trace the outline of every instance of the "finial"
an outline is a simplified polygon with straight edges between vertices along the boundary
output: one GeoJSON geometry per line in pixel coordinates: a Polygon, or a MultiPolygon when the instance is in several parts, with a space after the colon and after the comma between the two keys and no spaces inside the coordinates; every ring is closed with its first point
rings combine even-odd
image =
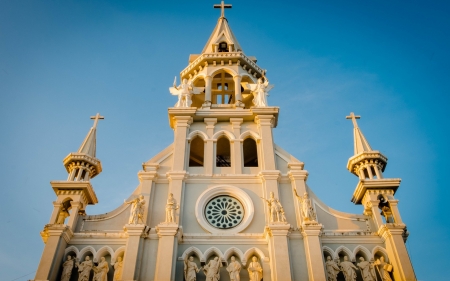
{"type": "Polygon", "coordinates": [[[219,18],[225,18],[224,13],[224,9],[228,8],[232,8],[232,5],[230,4],[224,4],[224,1],[221,1],[221,4],[214,4],[213,8],[220,8],[221,10],[221,17],[219,18]]]}
{"type": "Polygon", "coordinates": [[[95,120],[94,123],[93,128],[96,128],[97,126],[98,120],[101,119],[105,119],[103,118],[105,117],[101,116],[100,115],[98,112],[95,116],[91,116],[90,118],[95,120]]]}
{"type": "Polygon", "coordinates": [[[356,115],[352,112],[351,111],[350,116],[346,116],[346,119],[352,119],[352,120],[354,127],[354,128],[358,128],[358,126],[356,120],[356,119],[360,119],[362,117],[360,116],[354,116],[356,115]]]}

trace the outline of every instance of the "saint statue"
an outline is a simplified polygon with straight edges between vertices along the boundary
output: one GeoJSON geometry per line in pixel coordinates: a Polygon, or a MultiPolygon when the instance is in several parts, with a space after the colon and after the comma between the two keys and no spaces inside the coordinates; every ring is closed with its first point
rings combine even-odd
{"type": "Polygon", "coordinates": [[[167,223],[171,223],[175,222],[175,211],[180,208],[179,207],[177,204],[176,200],[173,198],[173,194],[171,193],[169,193],[169,198],[167,199],[166,210],[166,218],[165,222],[167,223]]]}
{"type": "Polygon", "coordinates": [[[344,256],[344,261],[340,263],[340,265],[346,281],[356,281],[357,276],[355,270],[359,270],[358,269],[352,262],[348,261],[348,257],[346,256],[344,256]]]}
{"type": "Polygon", "coordinates": [[[107,274],[109,271],[109,267],[108,263],[105,259],[105,257],[101,257],[98,266],[97,266],[93,268],[95,273],[93,280],[98,281],[108,281],[107,278],[107,274]]]}
{"type": "Polygon", "coordinates": [[[373,264],[367,261],[362,257],[359,258],[360,262],[356,264],[360,269],[362,277],[364,281],[376,281],[376,275],[375,270],[373,264]]]}
{"type": "Polygon", "coordinates": [[[298,195],[298,194],[295,188],[294,190],[296,196],[301,203],[302,205],[302,216],[305,222],[314,221],[316,221],[316,215],[310,198],[307,192],[304,193],[303,197],[298,195]]]}
{"type": "Polygon", "coordinates": [[[197,273],[201,270],[197,266],[197,265],[194,261],[194,257],[192,256],[190,256],[188,260],[187,258],[184,263],[184,273],[185,281],[195,281],[196,279],[196,273],[197,273]]]}
{"type": "Polygon", "coordinates": [[[229,273],[230,277],[230,281],[240,281],[240,276],[241,264],[237,261],[236,260],[234,256],[232,256],[231,259],[231,261],[226,269],[229,273]]]}
{"type": "Polygon", "coordinates": [[[69,256],[68,254],[67,259],[63,264],[63,271],[61,277],[61,281],[69,281],[72,274],[72,270],[74,267],[74,261],[70,255],[69,256]]]}
{"type": "Polygon", "coordinates": [[[145,203],[144,197],[145,196],[141,195],[139,197],[135,199],[128,202],[127,203],[124,199],[124,204],[130,204],[131,206],[130,215],[129,219],[128,224],[138,224],[139,220],[143,222],[144,207],[145,203]]]}
{"type": "Polygon", "coordinates": [[[327,277],[327,281],[337,281],[337,274],[341,271],[337,264],[332,260],[331,256],[327,256],[326,267],[327,277]]]}
{"type": "Polygon", "coordinates": [[[376,266],[377,270],[380,275],[382,279],[382,281],[392,281],[391,277],[390,276],[390,271],[391,273],[393,269],[392,265],[386,262],[385,261],[383,256],[382,256],[373,264],[376,266]]]}
{"type": "Polygon", "coordinates": [[[89,281],[89,279],[90,273],[93,267],[93,262],[91,261],[89,256],[86,256],[84,261],[82,263],[78,263],[77,262],[76,267],[78,267],[78,272],[79,274],[78,281],[89,281]]]}
{"type": "Polygon", "coordinates": [[[209,261],[208,264],[203,267],[203,270],[206,276],[206,281],[217,281],[220,279],[220,275],[219,271],[221,266],[222,268],[222,263],[220,262],[218,257],[216,256],[214,259],[209,261]]]}
{"type": "Polygon", "coordinates": [[[123,265],[122,257],[118,257],[116,262],[114,264],[114,272],[113,281],[116,281],[121,280],[122,275],[123,265]]]}
{"type": "Polygon", "coordinates": [[[178,100],[174,107],[179,107],[188,108],[191,106],[192,102],[192,95],[195,94],[199,94],[204,91],[204,87],[194,87],[191,80],[183,79],[181,84],[177,87],[176,84],[176,76],[173,85],[173,87],[170,87],[169,90],[172,95],[174,95],[178,96],[178,100]]]}
{"type": "Polygon", "coordinates": [[[268,106],[266,96],[269,96],[268,92],[274,87],[274,85],[270,85],[268,79],[267,79],[264,74],[262,77],[258,79],[258,83],[256,84],[248,84],[248,85],[254,96],[253,103],[255,107],[266,107],[268,106]],[[263,83],[263,79],[265,80],[263,83]]]}
{"type": "Polygon", "coordinates": [[[284,210],[279,200],[274,197],[274,193],[272,192],[270,192],[270,198],[268,199],[261,197],[264,201],[265,200],[269,207],[270,213],[270,222],[285,222],[287,221],[283,220],[281,211],[284,210]]]}
{"type": "Polygon", "coordinates": [[[251,281],[260,281],[263,277],[263,273],[262,275],[263,270],[256,256],[253,256],[252,258],[252,262],[248,265],[249,279],[251,281]]]}

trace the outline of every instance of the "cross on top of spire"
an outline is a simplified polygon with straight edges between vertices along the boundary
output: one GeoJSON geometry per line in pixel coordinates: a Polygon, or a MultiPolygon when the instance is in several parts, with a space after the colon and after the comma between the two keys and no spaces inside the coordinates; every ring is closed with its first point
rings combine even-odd
{"type": "Polygon", "coordinates": [[[356,120],[356,119],[360,119],[362,117],[360,116],[354,116],[356,115],[352,112],[351,111],[350,116],[346,116],[346,119],[352,119],[352,120],[354,127],[354,128],[358,128],[358,126],[356,120]]]}
{"type": "Polygon", "coordinates": [[[100,115],[98,112],[95,116],[91,116],[90,118],[95,120],[94,123],[93,128],[96,128],[97,126],[98,120],[100,119],[104,119],[104,116],[100,116],[100,115]]]}
{"type": "Polygon", "coordinates": [[[228,8],[232,8],[232,5],[230,4],[224,4],[224,1],[221,1],[221,4],[214,4],[213,8],[220,8],[221,10],[221,18],[225,18],[224,15],[224,9],[228,8]]]}

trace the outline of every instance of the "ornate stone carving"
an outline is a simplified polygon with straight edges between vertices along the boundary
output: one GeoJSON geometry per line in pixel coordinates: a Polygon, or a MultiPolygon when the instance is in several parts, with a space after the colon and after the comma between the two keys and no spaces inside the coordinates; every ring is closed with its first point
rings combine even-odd
{"type": "Polygon", "coordinates": [[[331,256],[327,256],[326,267],[327,277],[327,281],[337,281],[337,275],[341,270],[337,264],[332,260],[331,256]]]}
{"type": "Polygon", "coordinates": [[[180,208],[179,207],[177,204],[176,200],[173,198],[173,194],[171,192],[167,200],[166,209],[166,218],[165,222],[168,223],[174,223],[175,221],[175,211],[180,208]]]}
{"type": "Polygon", "coordinates": [[[74,267],[74,261],[70,255],[69,256],[68,254],[67,259],[63,264],[63,271],[61,277],[61,281],[69,281],[72,274],[72,271],[74,267]]]}
{"type": "Polygon", "coordinates": [[[105,257],[101,257],[98,266],[94,266],[93,268],[94,272],[94,276],[93,280],[98,281],[108,281],[107,278],[107,274],[109,271],[109,266],[106,260],[105,261],[105,257]]]}
{"type": "Polygon", "coordinates": [[[64,224],[66,218],[69,217],[69,212],[63,207],[62,207],[58,215],[58,217],[56,223],[57,224],[64,224]]]}
{"type": "Polygon", "coordinates": [[[78,268],[79,278],[78,276],[78,281],[89,281],[89,279],[90,273],[93,267],[93,262],[91,261],[89,256],[86,256],[84,261],[81,263],[77,263],[76,266],[78,268]]]}
{"type": "Polygon", "coordinates": [[[356,264],[360,269],[361,274],[364,281],[376,281],[376,275],[374,265],[368,261],[364,261],[366,260],[362,257],[359,258],[360,262],[356,264]]]}
{"type": "Polygon", "coordinates": [[[178,86],[176,86],[176,76],[175,78],[173,86],[174,87],[170,87],[169,90],[172,95],[174,95],[178,96],[178,100],[174,107],[190,108],[188,107],[190,107],[192,103],[192,99],[191,98],[193,94],[200,94],[204,89],[204,87],[194,87],[191,80],[183,79],[182,83],[178,86]]]}
{"type": "Polygon", "coordinates": [[[249,279],[251,281],[260,281],[263,277],[263,270],[256,256],[253,256],[252,258],[252,262],[248,265],[249,279]]]}
{"type": "Polygon", "coordinates": [[[116,262],[114,264],[114,272],[113,281],[116,281],[121,280],[122,275],[123,265],[122,257],[118,257],[116,262]]]}
{"type": "Polygon", "coordinates": [[[229,273],[230,277],[230,281],[240,281],[240,276],[241,264],[237,261],[236,260],[234,256],[231,257],[231,261],[229,264],[226,269],[229,273]]]}
{"type": "Polygon", "coordinates": [[[392,280],[390,276],[390,271],[391,273],[393,269],[392,265],[386,262],[385,261],[383,256],[381,256],[378,260],[374,262],[374,264],[383,281],[392,281],[392,280]]]}
{"type": "Polygon", "coordinates": [[[312,205],[312,202],[307,192],[304,193],[303,197],[298,195],[298,194],[295,188],[294,190],[296,196],[302,205],[302,216],[305,223],[312,222],[316,222],[316,214],[312,205]]]}
{"type": "Polygon", "coordinates": [[[269,84],[269,80],[263,75],[262,77],[258,79],[258,83],[256,84],[248,84],[248,85],[254,96],[253,103],[255,107],[266,107],[268,106],[266,96],[270,95],[267,93],[275,86],[269,84]],[[265,80],[263,83],[263,79],[265,80]]]}
{"type": "Polygon", "coordinates": [[[346,256],[344,256],[344,261],[339,264],[344,275],[346,281],[356,281],[357,276],[355,270],[359,270],[358,269],[352,262],[348,261],[348,257],[346,256]]]}
{"type": "Polygon", "coordinates": [[[191,256],[189,258],[184,261],[184,273],[185,281],[195,281],[196,279],[196,273],[197,273],[201,270],[196,266],[198,265],[194,262],[194,258],[195,257],[191,256]]]}
{"type": "Polygon", "coordinates": [[[270,192],[270,198],[268,199],[261,197],[268,204],[270,212],[270,222],[282,222],[286,223],[286,218],[284,212],[284,210],[279,200],[280,199],[275,198],[273,192],[270,192]]]}
{"type": "Polygon", "coordinates": [[[221,262],[220,262],[218,257],[216,255],[216,257],[208,262],[208,264],[203,267],[203,272],[205,273],[206,277],[206,281],[217,281],[220,279],[220,275],[219,271],[222,266],[221,262]]]}
{"type": "Polygon", "coordinates": [[[141,220],[143,224],[144,205],[145,205],[144,195],[140,195],[139,197],[133,200],[126,202],[124,199],[124,204],[130,204],[131,206],[130,214],[128,224],[138,224],[141,220]]]}

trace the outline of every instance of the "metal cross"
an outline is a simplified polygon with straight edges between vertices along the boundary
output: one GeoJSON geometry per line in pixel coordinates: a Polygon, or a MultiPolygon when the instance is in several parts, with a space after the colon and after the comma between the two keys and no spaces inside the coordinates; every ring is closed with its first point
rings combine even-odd
{"type": "Polygon", "coordinates": [[[228,8],[232,8],[232,5],[230,4],[224,4],[224,1],[221,1],[221,4],[214,4],[214,6],[212,7],[216,8],[220,8],[221,10],[221,18],[224,18],[224,9],[228,8]]]}
{"type": "Polygon", "coordinates": [[[346,116],[346,119],[352,119],[353,124],[356,129],[358,126],[356,120],[356,119],[360,119],[362,117],[360,116],[354,116],[356,115],[352,112],[351,111],[350,116],[346,116]]]}
{"type": "Polygon", "coordinates": [[[90,119],[94,119],[95,120],[94,123],[93,128],[96,128],[97,124],[99,119],[104,119],[104,118],[102,115],[101,117],[99,113],[97,113],[96,116],[91,116],[90,119]]]}

